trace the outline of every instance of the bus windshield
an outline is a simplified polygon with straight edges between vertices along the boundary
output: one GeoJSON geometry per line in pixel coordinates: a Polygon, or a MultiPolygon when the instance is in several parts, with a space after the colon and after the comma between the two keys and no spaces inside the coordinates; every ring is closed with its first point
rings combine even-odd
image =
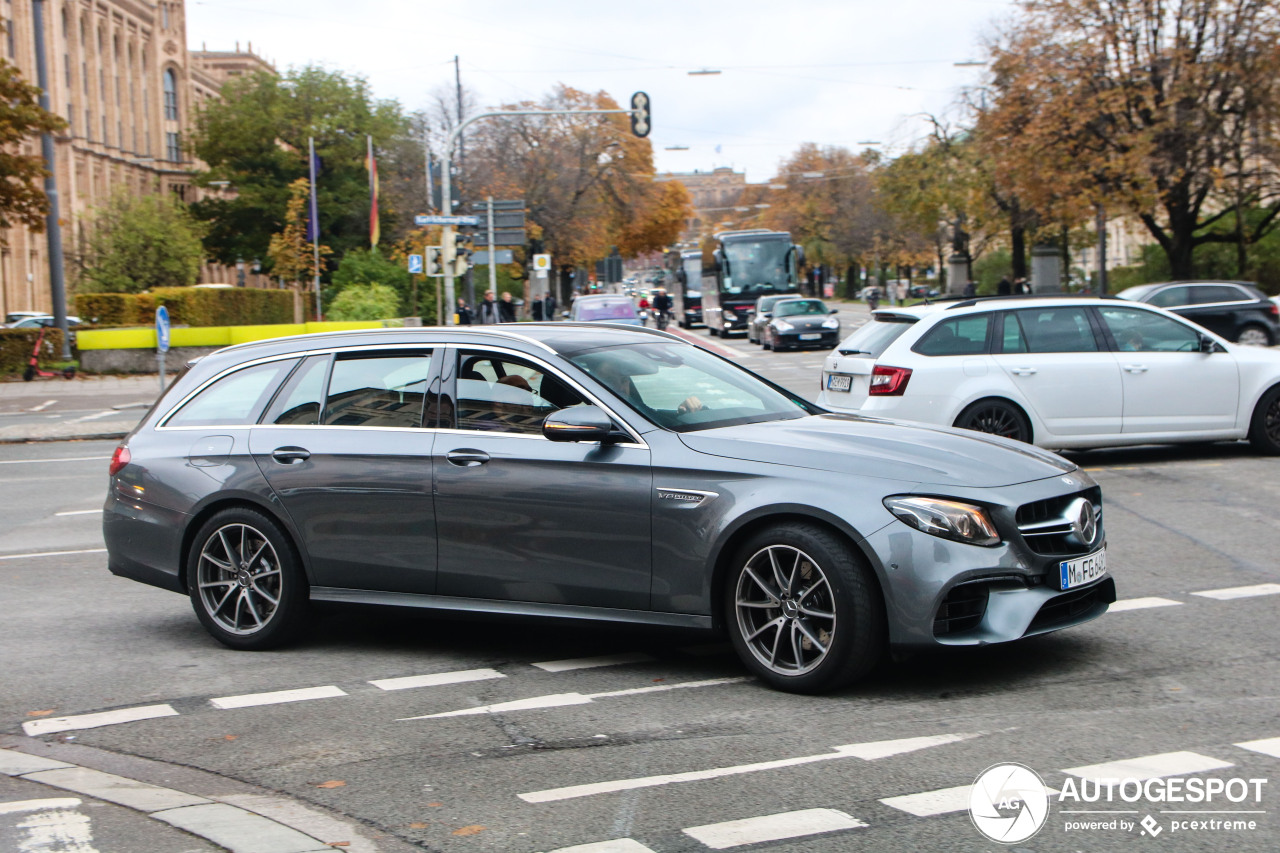
{"type": "Polygon", "coordinates": [[[796,289],[789,273],[789,254],[791,247],[788,242],[779,240],[753,242],[749,241],[724,243],[724,254],[728,262],[728,267],[723,278],[723,289],[725,293],[736,294],[782,292],[792,292],[796,289]]]}

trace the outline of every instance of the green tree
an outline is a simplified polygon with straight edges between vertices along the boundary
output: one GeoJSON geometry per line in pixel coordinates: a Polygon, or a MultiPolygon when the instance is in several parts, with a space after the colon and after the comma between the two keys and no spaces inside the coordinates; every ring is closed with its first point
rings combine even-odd
{"type": "MultiPolygon", "coordinates": [[[[309,65],[281,76],[259,73],[226,84],[221,101],[211,102],[197,118],[192,150],[209,168],[197,176],[198,182],[227,181],[231,191],[225,196],[205,199],[192,206],[196,216],[210,225],[205,243],[210,255],[222,263],[234,263],[237,258],[267,257],[272,235],[283,231],[292,183],[309,175],[308,140],[313,137],[322,166],[317,182],[321,239],[338,254],[369,245],[369,189],[365,162],[367,134],[373,137],[375,151],[409,129],[398,102],[375,100],[365,79],[309,65]]],[[[380,222],[389,227],[397,216],[385,197],[380,202],[380,222]]]]}
{"type": "Polygon", "coordinates": [[[411,278],[406,265],[397,263],[387,258],[377,249],[358,249],[347,252],[342,258],[332,277],[332,301],[348,289],[365,285],[379,285],[390,289],[397,299],[395,311],[387,316],[405,316],[408,312],[411,295],[411,278]]]}
{"type": "Polygon", "coordinates": [[[87,234],[75,263],[76,287],[81,292],[135,293],[159,287],[188,286],[197,283],[204,256],[201,240],[201,225],[193,218],[185,205],[170,194],[134,196],[120,191],[90,213],[87,234]]]}
{"type": "Polygon", "coordinates": [[[393,289],[384,285],[372,283],[352,285],[344,289],[332,300],[328,313],[330,319],[343,321],[366,320],[380,320],[397,316],[399,297],[393,289]]]}
{"type": "Polygon", "coordinates": [[[40,89],[26,82],[17,67],[0,59],[0,228],[23,226],[35,232],[43,232],[49,202],[40,183],[48,174],[40,156],[23,154],[20,145],[34,135],[62,130],[67,125],[60,117],[39,107],[40,89]]]}

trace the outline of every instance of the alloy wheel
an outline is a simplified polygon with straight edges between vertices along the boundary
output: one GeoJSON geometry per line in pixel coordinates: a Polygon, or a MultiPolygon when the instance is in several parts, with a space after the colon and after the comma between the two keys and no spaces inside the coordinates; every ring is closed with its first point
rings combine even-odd
{"type": "Polygon", "coordinates": [[[252,635],[266,627],[279,608],[282,595],[282,569],[274,547],[263,533],[248,524],[232,523],[219,528],[208,538],[201,549],[196,573],[200,603],[210,618],[222,629],[233,635],[252,635]]]}
{"type": "Polygon", "coordinates": [[[825,660],[831,648],[836,629],[836,615],[832,590],[826,574],[816,561],[799,549],[786,545],[771,545],[760,550],[749,559],[740,571],[734,600],[737,622],[741,637],[755,659],[775,673],[794,676],[812,671],[825,660]]]}
{"type": "Polygon", "coordinates": [[[1024,440],[1022,436],[1022,426],[1016,414],[1006,406],[993,406],[976,409],[967,419],[966,428],[981,432],[1018,440],[1024,440]]]}

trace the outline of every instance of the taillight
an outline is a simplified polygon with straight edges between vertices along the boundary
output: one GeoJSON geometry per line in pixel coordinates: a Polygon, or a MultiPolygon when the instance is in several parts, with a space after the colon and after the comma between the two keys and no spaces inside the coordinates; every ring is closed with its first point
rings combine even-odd
{"type": "Polygon", "coordinates": [[[1270,302],[1269,309],[1270,314],[1274,317],[1280,318],[1280,305],[1278,305],[1274,302],[1270,302]]]}
{"type": "Polygon", "coordinates": [[[120,445],[115,450],[111,459],[109,467],[109,473],[112,477],[129,464],[131,460],[131,455],[128,447],[124,445],[120,445]]]}
{"type": "Polygon", "coordinates": [[[902,396],[912,374],[911,368],[904,368],[885,366],[875,366],[870,380],[869,396],[902,396]]]}

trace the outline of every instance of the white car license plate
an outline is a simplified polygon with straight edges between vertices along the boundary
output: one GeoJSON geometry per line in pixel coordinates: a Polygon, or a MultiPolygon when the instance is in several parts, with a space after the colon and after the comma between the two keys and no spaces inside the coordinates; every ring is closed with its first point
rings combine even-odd
{"type": "Polygon", "coordinates": [[[830,374],[828,377],[827,387],[829,391],[847,392],[851,391],[852,376],[844,374],[830,374]]]}
{"type": "Polygon", "coordinates": [[[1106,573],[1106,554],[1105,548],[1090,555],[1072,560],[1059,562],[1060,571],[1059,584],[1061,590],[1067,590],[1088,584],[1101,577],[1106,573]]]}
{"type": "Polygon", "coordinates": [[[803,334],[799,335],[799,339],[803,341],[816,340],[820,340],[822,336],[820,333],[810,333],[808,334],[803,334]]]}

